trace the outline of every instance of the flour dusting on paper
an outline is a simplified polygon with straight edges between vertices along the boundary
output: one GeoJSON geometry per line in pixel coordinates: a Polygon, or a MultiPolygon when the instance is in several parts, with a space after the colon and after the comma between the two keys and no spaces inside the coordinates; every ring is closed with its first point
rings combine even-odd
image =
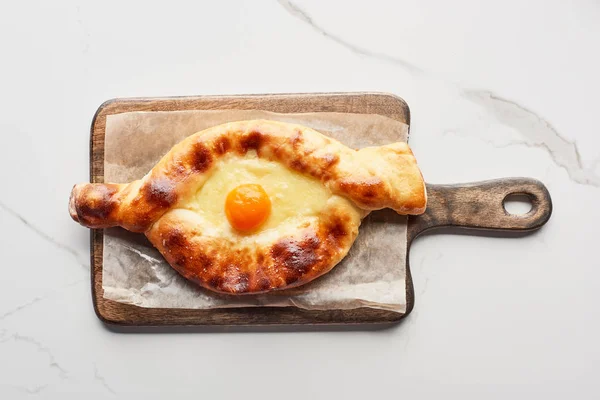
{"type": "MultiPolygon", "coordinates": [[[[209,309],[216,308],[266,306],[294,306],[311,310],[348,309],[367,307],[402,312],[406,311],[406,249],[407,219],[390,210],[374,211],[362,221],[356,241],[343,261],[327,274],[301,287],[266,294],[237,296],[218,294],[199,287],[180,276],[142,234],[131,233],[120,228],[105,229],[103,259],[103,280],[104,298],[141,307],[209,309]]],[[[186,137],[201,130],[227,122],[255,119],[268,119],[308,126],[353,148],[382,145],[407,140],[408,126],[396,120],[372,114],[322,113],[284,114],[252,110],[197,110],[199,111],[133,112],[107,116],[105,143],[105,182],[124,183],[141,178],[177,143],[186,137]]]]}

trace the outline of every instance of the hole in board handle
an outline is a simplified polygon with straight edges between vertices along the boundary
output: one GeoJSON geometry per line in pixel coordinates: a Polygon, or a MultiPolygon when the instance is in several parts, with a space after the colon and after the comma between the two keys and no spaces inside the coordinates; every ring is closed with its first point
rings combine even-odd
{"type": "Polygon", "coordinates": [[[532,201],[530,196],[526,194],[519,194],[516,193],[507,195],[503,201],[504,208],[508,213],[513,215],[522,216],[530,212],[533,207],[532,201]]]}

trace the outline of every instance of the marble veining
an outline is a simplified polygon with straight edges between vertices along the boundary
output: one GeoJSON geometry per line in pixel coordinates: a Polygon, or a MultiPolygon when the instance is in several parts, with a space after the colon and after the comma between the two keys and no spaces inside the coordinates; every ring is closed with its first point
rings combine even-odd
{"type": "MultiPolygon", "coordinates": [[[[459,93],[467,99],[483,106],[495,117],[503,123],[515,128],[523,135],[524,139],[494,146],[500,148],[508,146],[521,145],[542,149],[549,154],[554,163],[566,170],[571,180],[578,183],[596,187],[600,187],[600,177],[594,171],[600,159],[600,155],[589,167],[583,164],[576,142],[566,138],[557,131],[548,120],[515,101],[506,99],[485,89],[476,90],[468,88],[454,81],[445,82],[455,87],[459,93]]],[[[293,16],[304,22],[322,35],[359,55],[368,57],[391,63],[415,75],[424,75],[430,78],[441,79],[440,77],[434,77],[432,73],[408,61],[382,53],[372,51],[354,44],[331,32],[321,25],[315,22],[308,12],[290,0],[277,0],[280,5],[293,16]]],[[[494,145],[492,141],[487,142],[494,145]]]]}
{"type": "Polygon", "coordinates": [[[558,400],[577,392],[579,399],[600,399],[598,384],[600,270],[595,252],[600,224],[600,156],[596,122],[600,61],[593,46],[600,42],[600,5],[596,2],[502,1],[479,2],[467,0],[328,2],[305,0],[165,3],[104,1],[81,3],[60,0],[49,7],[41,1],[11,3],[0,17],[0,39],[4,59],[0,65],[1,145],[0,248],[4,257],[0,287],[0,399],[61,399],[238,397],[264,399],[284,396],[289,400],[322,397],[356,399],[397,396],[428,399],[539,398],[558,400]],[[70,221],[66,208],[70,187],[88,179],[88,127],[98,104],[115,97],[284,92],[355,91],[387,91],[407,99],[412,113],[411,143],[427,181],[445,183],[523,175],[541,179],[553,194],[554,212],[548,225],[533,235],[517,239],[476,237],[463,235],[426,235],[414,242],[410,254],[416,297],[415,310],[403,323],[391,329],[360,331],[287,332],[265,331],[242,332],[165,329],[150,334],[107,328],[94,316],[89,285],[89,232],[70,221]],[[302,370],[303,384],[290,386],[290,374],[302,370]]]}
{"type": "Polygon", "coordinates": [[[69,253],[83,269],[89,270],[89,262],[85,260],[87,258],[70,246],[60,242],[37,227],[31,222],[23,216],[7,206],[5,203],[0,202],[0,208],[2,209],[20,222],[24,226],[34,233],[43,240],[50,243],[56,248],[69,253]]]}
{"type": "Polygon", "coordinates": [[[15,314],[45,299],[45,297],[36,297],[32,299],[32,300],[20,305],[1,314],[0,315],[0,320],[2,320],[15,314]]]}
{"type": "Polygon", "coordinates": [[[335,34],[327,30],[315,22],[307,12],[296,4],[288,0],[277,0],[280,5],[291,15],[306,23],[307,24],[320,34],[336,43],[341,45],[356,54],[377,59],[386,62],[399,66],[406,70],[408,72],[414,74],[422,74],[426,72],[424,70],[411,63],[396,57],[391,56],[387,54],[376,52],[356,45],[347,41],[335,34]]]}
{"type": "Polygon", "coordinates": [[[570,179],[575,182],[600,188],[600,176],[594,170],[600,158],[595,159],[589,167],[584,165],[576,142],[566,138],[557,131],[549,121],[516,102],[501,97],[487,90],[464,90],[462,96],[486,108],[490,114],[501,122],[517,130],[522,136],[523,140],[515,140],[502,144],[490,143],[497,147],[502,147],[520,145],[541,149],[547,152],[556,165],[565,169],[568,173],[570,179]]]}
{"type": "MultiPolygon", "coordinates": [[[[32,337],[23,335],[19,333],[10,333],[3,329],[0,333],[0,343],[6,345],[11,342],[22,342],[31,345],[40,353],[45,354],[48,360],[48,368],[55,371],[59,378],[62,380],[68,379],[68,371],[58,363],[52,351],[36,339],[32,337]]],[[[20,387],[30,393],[37,393],[46,388],[49,385],[34,385],[32,386],[20,387]]]]}
{"type": "Polygon", "coordinates": [[[94,364],[94,376],[97,381],[109,392],[116,395],[116,391],[109,385],[104,377],[100,372],[96,364],[94,364]]]}

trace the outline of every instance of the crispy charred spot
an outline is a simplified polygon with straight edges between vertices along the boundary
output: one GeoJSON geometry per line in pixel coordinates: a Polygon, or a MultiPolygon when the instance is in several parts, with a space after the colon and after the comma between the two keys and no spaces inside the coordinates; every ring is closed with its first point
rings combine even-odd
{"type": "Polygon", "coordinates": [[[223,280],[221,276],[217,275],[213,275],[208,282],[208,285],[213,288],[218,289],[220,288],[223,280]]]}
{"type": "Polygon", "coordinates": [[[237,294],[248,292],[250,286],[249,283],[249,277],[248,273],[241,271],[239,265],[232,263],[227,265],[223,265],[220,274],[218,271],[208,282],[209,286],[221,292],[237,294]]]}
{"type": "Polygon", "coordinates": [[[286,148],[286,143],[284,142],[282,143],[280,143],[274,147],[271,151],[278,157],[281,157],[287,154],[288,154],[288,152],[286,148]]]}
{"type": "Polygon", "coordinates": [[[142,196],[149,204],[158,206],[163,208],[167,208],[173,205],[177,199],[174,182],[166,178],[152,178],[141,187],[140,192],[142,196]]]}
{"type": "Polygon", "coordinates": [[[301,275],[307,273],[319,260],[316,250],[319,246],[320,242],[317,236],[312,235],[308,235],[301,241],[291,238],[284,238],[272,246],[271,251],[271,255],[275,262],[286,269],[287,275],[301,275]]]}
{"type": "Polygon", "coordinates": [[[193,269],[198,276],[203,276],[207,274],[208,269],[212,267],[214,262],[212,257],[204,253],[200,252],[201,253],[196,253],[188,259],[188,263],[187,264],[190,269],[193,269]]]}
{"type": "Polygon", "coordinates": [[[370,199],[374,198],[377,195],[375,191],[372,187],[368,187],[363,191],[362,196],[365,198],[370,199]]]}
{"type": "Polygon", "coordinates": [[[228,152],[231,147],[231,144],[229,139],[225,136],[221,136],[216,140],[215,145],[215,152],[219,155],[223,155],[228,152]]]}
{"type": "Polygon", "coordinates": [[[192,269],[188,268],[188,264],[186,256],[188,252],[189,243],[183,232],[176,228],[175,229],[171,229],[161,233],[162,240],[162,244],[164,248],[163,254],[169,262],[172,265],[185,277],[189,279],[194,275],[192,269]]]}
{"type": "Polygon", "coordinates": [[[212,163],[213,158],[211,153],[209,149],[202,143],[199,142],[194,145],[192,156],[191,165],[193,170],[199,172],[204,172],[209,169],[212,163]]]}
{"type": "Polygon", "coordinates": [[[205,254],[202,253],[198,255],[198,265],[205,269],[210,268],[213,264],[213,259],[209,256],[205,254]]]}
{"type": "Polygon", "coordinates": [[[238,273],[230,275],[224,278],[220,286],[220,290],[230,293],[235,294],[244,293],[248,291],[249,287],[249,275],[244,272],[238,272],[238,273]]]}
{"type": "Polygon", "coordinates": [[[302,159],[298,158],[293,160],[290,163],[290,168],[300,172],[305,171],[307,170],[307,166],[305,162],[302,159]]]}
{"type": "MultiPolygon", "coordinates": [[[[239,294],[251,292],[256,290],[254,280],[251,284],[251,277],[246,267],[253,262],[254,258],[248,250],[244,249],[236,249],[230,252],[216,251],[207,250],[206,252],[201,249],[198,251],[194,251],[193,256],[186,259],[184,267],[174,266],[183,276],[190,272],[194,281],[207,288],[219,292],[233,294],[239,294]]],[[[177,236],[171,233],[171,236],[163,235],[162,239],[165,246],[172,245],[171,251],[176,254],[181,252],[182,246],[185,242],[178,239],[177,236]]],[[[169,261],[175,256],[167,251],[165,254],[170,256],[169,261]]],[[[191,243],[188,246],[194,249],[195,244],[191,243]]]]}
{"type": "Polygon", "coordinates": [[[177,180],[186,175],[188,171],[188,167],[180,160],[176,160],[171,170],[167,172],[169,178],[174,179],[172,180],[177,180]]]}
{"type": "Polygon", "coordinates": [[[262,249],[257,251],[256,258],[257,267],[254,273],[253,282],[252,284],[253,288],[252,290],[262,292],[267,291],[274,288],[273,287],[271,280],[269,277],[270,269],[266,264],[265,266],[265,261],[267,258],[262,249]]]}
{"type": "Polygon", "coordinates": [[[326,225],[327,237],[331,240],[338,242],[345,238],[348,234],[346,226],[340,218],[336,218],[326,225]]]}
{"type": "Polygon", "coordinates": [[[118,191],[118,186],[113,184],[91,184],[83,187],[82,191],[77,197],[75,203],[77,216],[82,223],[87,224],[94,224],[101,223],[108,218],[118,205],[118,201],[113,197],[118,191]]]}
{"type": "Polygon", "coordinates": [[[176,249],[180,250],[188,245],[188,242],[184,234],[179,229],[175,228],[167,231],[163,236],[163,242],[166,249],[171,251],[176,249]]]}
{"type": "Polygon", "coordinates": [[[239,143],[241,152],[245,154],[248,150],[256,150],[258,151],[264,140],[263,136],[260,132],[256,131],[252,131],[247,135],[241,138],[239,143]]]}
{"type": "Polygon", "coordinates": [[[366,204],[372,203],[374,199],[384,192],[384,183],[378,177],[372,177],[362,181],[342,181],[340,184],[340,188],[351,196],[356,198],[366,204]]]}
{"type": "Polygon", "coordinates": [[[262,277],[257,280],[257,287],[259,291],[266,291],[270,289],[271,287],[271,283],[270,279],[266,277],[262,277]]]}
{"type": "Polygon", "coordinates": [[[299,149],[298,148],[304,141],[302,134],[303,133],[299,130],[297,130],[290,140],[293,148],[295,149],[299,149]]]}
{"type": "Polygon", "coordinates": [[[154,220],[154,215],[142,211],[136,214],[133,220],[124,220],[128,222],[128,228],[126,229],[136,232],[142,232],[148,229],[154,220]]]}
{"type": "Polygon", "coordinates": [[[323,154],[322,159],[326,168],[329,168],[335,165],[339,162],[339,158],[340,157],[335,154],[328,153],[324,155],[323,154]]]}
{"type": "MultiPolygon", "coordinates": [[[[186,259],[185,255],[179,254],[178,255],[174,257],[174,261],[173,262],[175,266],[182,267],[182,268],[186,266],[186,259]]],[[[192,271],[188,269],[184,269],[184,275],[187,279],[188,278],[192,275],[192,271]]]]}

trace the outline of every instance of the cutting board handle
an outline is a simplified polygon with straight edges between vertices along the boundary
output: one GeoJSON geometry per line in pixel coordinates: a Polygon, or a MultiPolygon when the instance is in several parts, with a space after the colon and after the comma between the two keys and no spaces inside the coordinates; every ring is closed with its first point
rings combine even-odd
{"type": "Polygon", "coordinates": [[[537,180],[529,178],[504,178],[500,179],[464,184],[441,185],[433,184],[427,184],[428,200],[427,209],[424,214],[410,218],[409,232],[413,238],[419,234],[432,228],[453,227],[512,232],[526,232],[538,229],[546,223],[552,214],[552,203],[550,195],[544,184],[537,180]],[[504,200],[511,195],[526,195],[530,200],[533,206],[528,213],[520,215],[511,214],[504,208],[504,200]]]}

